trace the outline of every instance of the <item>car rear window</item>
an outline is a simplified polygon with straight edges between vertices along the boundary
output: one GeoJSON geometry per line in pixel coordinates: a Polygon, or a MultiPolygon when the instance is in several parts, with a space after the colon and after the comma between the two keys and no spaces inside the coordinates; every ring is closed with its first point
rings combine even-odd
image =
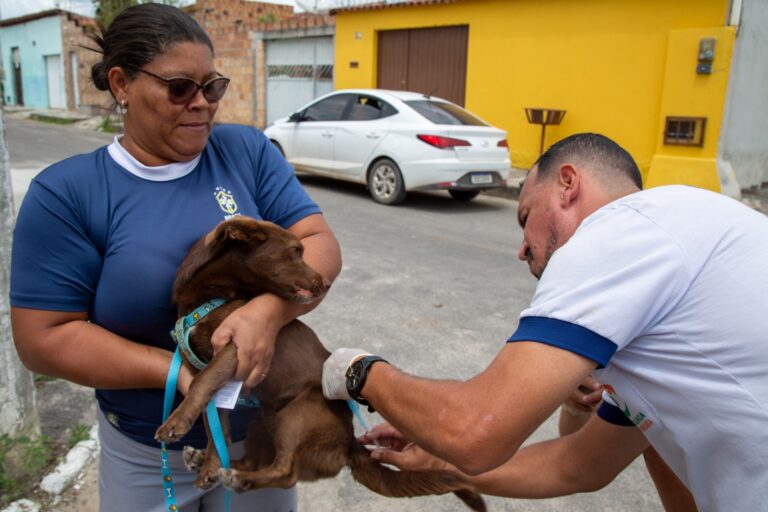
{"type": "Polygon", "coordinates": [[[483,126],[488,126],[488,124],[464,109],[454,104],[434,101],[430,100],[412,100],[404,102],[428,120],[436,124],[445,125],[460,125],[483,126]]]}

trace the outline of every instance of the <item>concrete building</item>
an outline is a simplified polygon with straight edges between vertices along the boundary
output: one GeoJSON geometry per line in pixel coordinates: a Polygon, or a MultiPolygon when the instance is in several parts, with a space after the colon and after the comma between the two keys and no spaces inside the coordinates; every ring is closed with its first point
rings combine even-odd
{"type": "Polygon", "coordinates": [[[738,196],[740,189],[768,181],[768,103],[764,99],[768,62],[764,57],[768,48],[768,3],[761,0],[630,0],[612,3],[601,0],[414,0],[397,3],[379,3],[335,9],[335,88],[372,87],[413,90],[452,99],[507,132],[513,166],[528,168],[540,154],[544,121],[554,122],[546,127],[544,147],[570,134],[587,131],[603,132],[627,148],[638,162],[647,186],[675,183],[686,183],[738,196]]]}
{"type": "Polygon", "coordinates": [[[88,114],[102,113],[111,107],[111,99],[108,94],[95,89],[90,78],[90,68],[100,57],[98,53],[88,49],[95,46],[88,37],[88,33],[95,25],[93,19],[59,9],[54,9],[0,21],[0,55],[4,72],[2,83],[2,97],[5,104],[39,108],[78,110],[88,114]]]}
{"type": "Polygon", "coordinates": [[[218,71],[231,78],[229,90],[217,113],[217,121],[253,125],[263,127],[276,118],[287,114],[302,104],[321,94],[332,90],[333,46],[333,18],[326,16],[317,16],[306,13],[294,15],[292,6],[242,0],[198,0],[186,9],[207,32],[215,47],[215,64],[218,71]]]}

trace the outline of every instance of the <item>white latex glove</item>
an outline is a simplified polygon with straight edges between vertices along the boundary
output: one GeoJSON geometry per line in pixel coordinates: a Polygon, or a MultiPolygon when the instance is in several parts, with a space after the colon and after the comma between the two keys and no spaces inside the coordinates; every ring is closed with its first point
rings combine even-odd
{"type": "Polygon", "coordinates": [[[346,387],[346,373],[349,367],[357,360],[365,356],[371,355],[370,353],[358,348],[339,348],[334,351],[323,364],[322,381],[322,388],[325,398],[331,400],[335,399],[346,400],[351,400],[346,387]]]}

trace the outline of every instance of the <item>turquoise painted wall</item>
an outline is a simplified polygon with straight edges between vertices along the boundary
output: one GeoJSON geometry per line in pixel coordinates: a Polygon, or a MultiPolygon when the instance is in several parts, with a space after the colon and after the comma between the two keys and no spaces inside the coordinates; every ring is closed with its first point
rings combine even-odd
{"type": "MultiPolygon", "coordinates": [[[[5,103],[12,105],[18,104],[14,87],[15,73],[12,63],[12,48],[18,47],[20,53],[22,73],[22,82],[24,105],[33,108],[49,108],[45,55],[62,55],[62,39],[60,19],[57,15],[16,25],[0,28],[0,48],[2,52],[2,65],[6,75],[3,80],[5,103]]],[[[66,65],[67,61],[63,59],[61,64],[66,65]]],[[[63,76],[61,81],[63,87],[63,76]]]]}

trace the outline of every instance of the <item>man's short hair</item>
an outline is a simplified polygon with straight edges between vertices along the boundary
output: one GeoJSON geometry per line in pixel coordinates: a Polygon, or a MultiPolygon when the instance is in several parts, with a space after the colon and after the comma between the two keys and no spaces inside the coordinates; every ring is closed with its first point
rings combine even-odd
{"type": "Polygon", "coordinates": [[[584,161],[595,164],[602,172],[602,177],[609,180],[622,179],[629,179],[640,189],[642,189],[642,177],[638,167],[631,155],[614,141],[604,135],[593,133],[578,133],[565,138],[554,144],[545,152],[541,156],[534,165],[538,165],[538,177],[548,178],[556,167],[570,160],[584,161]]]}

